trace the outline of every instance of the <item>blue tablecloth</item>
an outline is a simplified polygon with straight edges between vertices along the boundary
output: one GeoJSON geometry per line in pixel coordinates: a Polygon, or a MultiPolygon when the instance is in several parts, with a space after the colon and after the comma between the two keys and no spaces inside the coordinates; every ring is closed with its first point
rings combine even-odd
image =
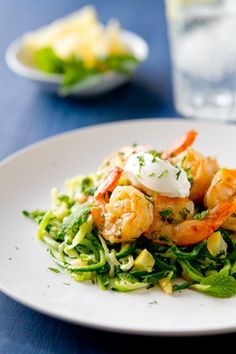
{"type": "MultiPolygon", "coordinates": [[[[35,85],[17,76],[9,71],[4,62],[4,55],[7,45],[19,35],[75,10],[88,2],[79,0],[43,0],[39,1],[27,0],[1,0],[0,5],[0,154],[0,159],[29,144],[43,138],[65,131],[87,125],[116,120],[141,118],[146,117],[172,117],[177,115],[174,109],[171,92],[170,65],[163,1],[159,0],[103,0],[90,1],[96,6],[103,21],[113,16],[118,17],[124,27],[141,35],[147,40],[150,48],[150,57],[140,68],[133,82],[103,97],[88,100],[62,99],[42,91],[35,85]]],[[[163,344],[168,350],[183,344],[187,347],[192,345],[193,340],[189,338],[184,340],[178,339],[152,338],[113,334],[72,325],[44,316],[17,303],[0,293],[0,353],[102,353],[138,353],[151,350],[158,351],[163,344]]],[[[233,339],[233,335],[224,336],[224,340],[233,339]]],[[[216,337],[213,343],[219,343],[221,337],[216,337]]]]}

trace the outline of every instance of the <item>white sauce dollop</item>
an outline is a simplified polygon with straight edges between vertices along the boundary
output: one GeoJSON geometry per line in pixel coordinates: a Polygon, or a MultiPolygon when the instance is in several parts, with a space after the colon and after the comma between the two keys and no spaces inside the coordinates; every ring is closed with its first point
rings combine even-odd
{"type": "Polygon", "coordinates": [[[169,197],[177,197],[181,198],[188,197],[190,192],[190,188],[191,186],[187,174],[183,169],[175,167],[167,161],[155,156],[148,152],[142,152],[133,154],[129,157],[127,161],[124,169],[132,184],[132,180],[136,184],[140,184],[147,188],[160,194],[169,197]]]}

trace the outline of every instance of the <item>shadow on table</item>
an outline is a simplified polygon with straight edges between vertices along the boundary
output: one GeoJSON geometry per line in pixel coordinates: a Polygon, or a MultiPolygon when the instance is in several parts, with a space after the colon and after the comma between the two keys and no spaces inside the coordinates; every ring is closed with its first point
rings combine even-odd
{"type": "Polygon", "coordinates": [[[81,114],[85,115],[84,121],[84,125],[115,120],[131,119],[135,118],[152,117],[159,116],[174,116],[169,112],[174,111],[174,109],[169,101],[164,97],[165,95],[158,85],[154,85],[150,82],[137,79],[109,93],[102,95],[88,98],[68,97],[62,98],[55,95],[44,92],[39,92],[39,100],[43,100],[43,104],[48,106],[53,106],[54,113],[59,110],[64,113],[57,116],[57,119],[65,119],[66,114],[68,117],[73,112],[74,116],[78,113],[77,117],[79,125],[81,114]]]}

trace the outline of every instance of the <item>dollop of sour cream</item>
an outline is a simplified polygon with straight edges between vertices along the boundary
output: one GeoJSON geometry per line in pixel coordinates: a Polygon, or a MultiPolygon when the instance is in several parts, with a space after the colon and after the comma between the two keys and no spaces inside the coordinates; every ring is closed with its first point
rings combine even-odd
{"type": "Polygon", "coordinates": [[[134,182],[134,184],[140,185],[140,184],[147,188],[160,194],[169,197],[176,197],[183,198],[189,196],[191,186],[186,172],[182,169],[174,166],[169,162],[158,157],[149,152],[142,152],[133,154],[129,157],[127,161],[124,169],[129,179],[134,182]]]}

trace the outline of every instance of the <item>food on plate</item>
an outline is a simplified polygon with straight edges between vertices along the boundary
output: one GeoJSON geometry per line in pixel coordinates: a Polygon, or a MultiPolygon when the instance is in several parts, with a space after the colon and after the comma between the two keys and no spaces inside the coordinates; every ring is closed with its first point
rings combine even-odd
{"type": "Polygon", "coordinates": [[[95,8],[91,6],[86,6],[79,11],[56,21],[45,27],[25,35],[23,41],[23,48],[22,52],[27,64],[37,68],[46,73],[51,74],[63,74],[62,92],[70,87],[84,83],[90,80],[96,80],[105,73],[113,72],[117,72],[124,75],[130,75],[139,61],[122,36],[122,31],[118,21],[114,19],[110,20],[106,26],[99,21],[95,8]]]}
{"type": "Polygon", "coordinates": [[[35,220],[38,225],[37,237],[48,245],[51,258],[59,267],[64,269],[75,280],[81,282],[90,280],[98,285],[102,290],[111,289],[122,292],[151,287],[158,285],[165,293],[170,294],[187,288],[217,297],[230,297],[236,294],[236,169],[221,168],[216,160],[197,151],[192,146],[198,134],[193,130],[188,132],[171,146],[163,150],[157,150],[148,145],[135,145],[124,147],[108,156],[95,173],[84,176],[80,175],[66,181],[64,191],[54,188],[51,193],[52,203],[50,210],[23,211],[25,215],[35,220]]]}

